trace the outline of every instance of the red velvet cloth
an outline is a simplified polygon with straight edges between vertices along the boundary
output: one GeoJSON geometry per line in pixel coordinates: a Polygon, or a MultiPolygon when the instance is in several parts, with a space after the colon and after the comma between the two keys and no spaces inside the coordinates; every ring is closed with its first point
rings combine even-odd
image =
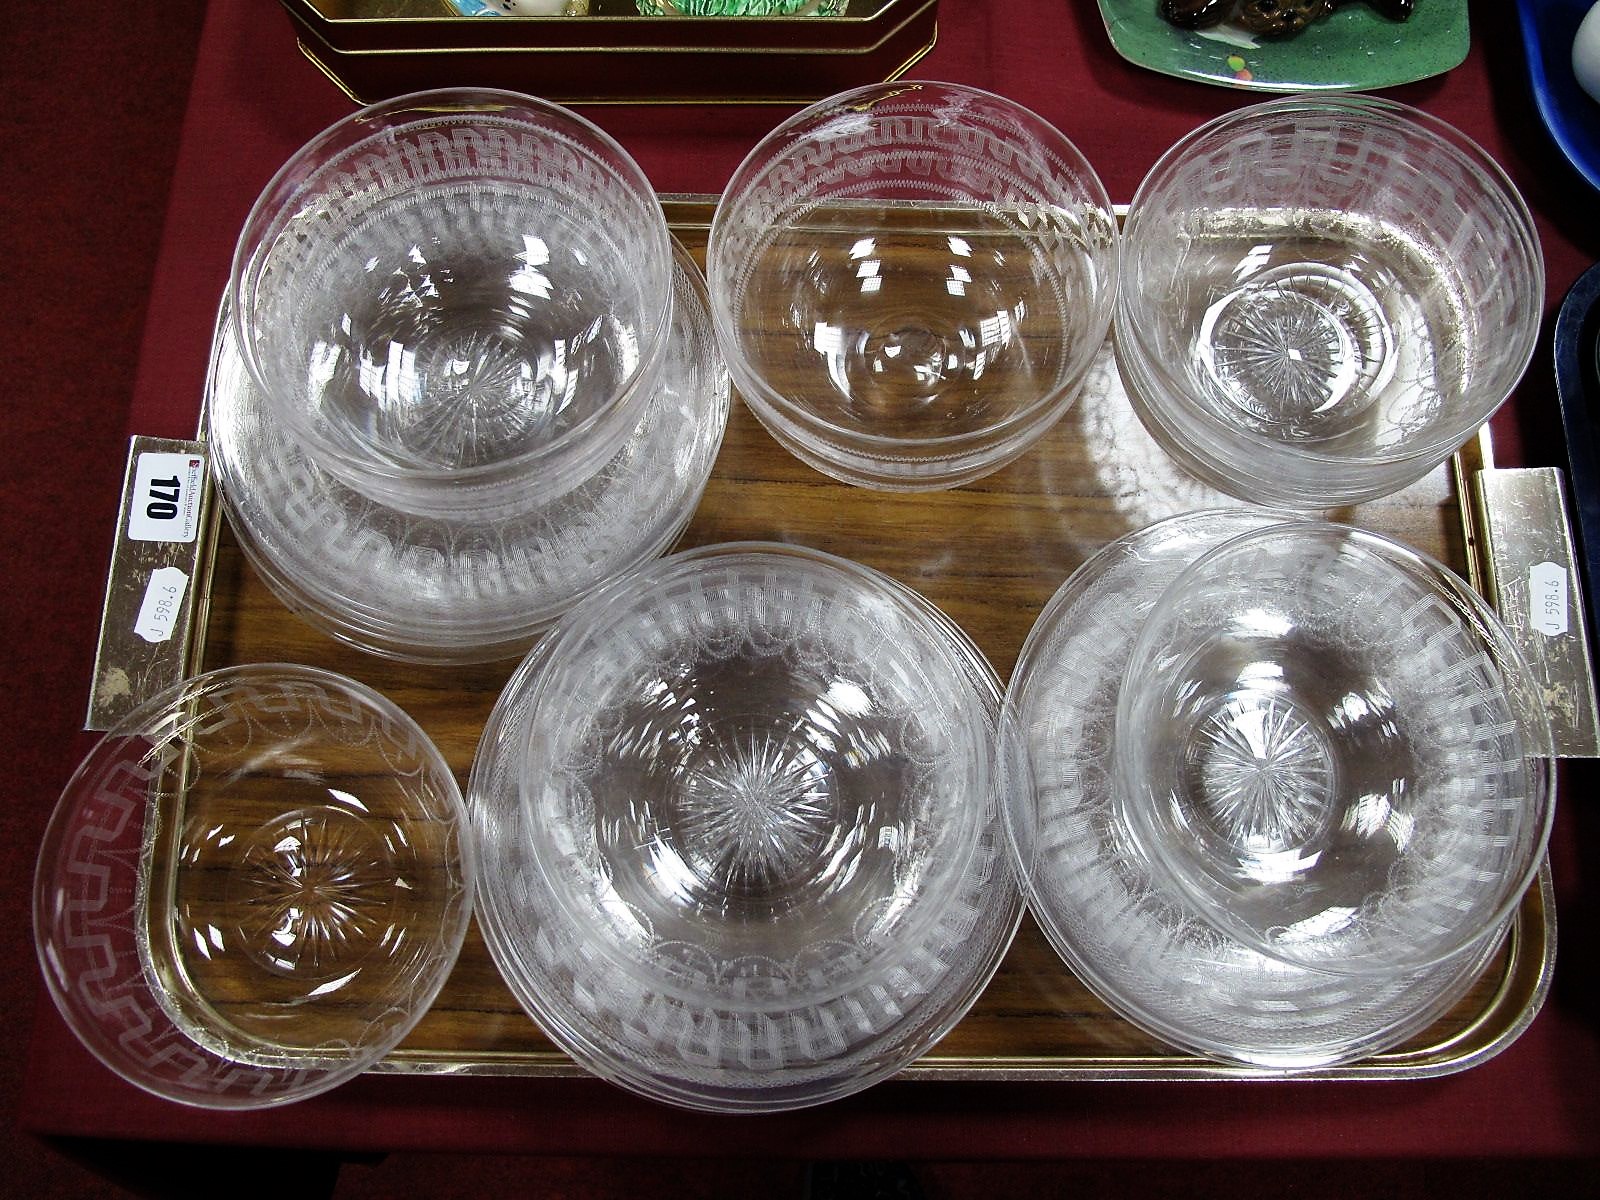
{"type": "MultiPolygon", "coordinates": [[[[1572,769],[1554,849],[1564,948],[1555,994],[1531,1029],[1499,1057],[1466,1073],[1431,1081],[1349,1084],[1318,1083],[965,1085],[895,1082],[822,1109],[776,1117],[716,1118],[679,1113],[590,1081],[366,1076],[324,1097],[285,1109],[243,1116],[192,1111],[148,1097],[111,1076],[80,1049],[47,1002],[40,1003],[20,1118],[27,1129],[56,1134],[374,1150],[404,1148],[546,1153],[766,1154],[793,1157],[1041,1157],[1152,1158],[1535,1157],[1593,1155],[1600,1147],[1600,1023],[1592,983],[1597,939],[1592,880],[1582,878],[1597,822],[1581,792],[1592,770],[1572,769]]],[[[130,432],[188,437],[196,425],[213,320],[238,230],[256,194],[290,152],[353,106],[298,54],[285,14],[265,0],[213,0],[201,48],[130,416],[130,432]]],[[[1061,127],[1097,166],[1114,200],[1125,201],[1160,152],[1193,125],[1255,96],[1157,76],[1125,63],[1110,51],[1094,0],[944,0],[938,44],[916,74],[982,86],[1019,100],[1061,127]]],[[[1547,260],[1546,328],[1565,289],[1600,252],[1596,199],[1556,158],[1534,122],[1509,6],[1485,2],[1474,9],[1474,49],[1466,64],[1443,77],[1394,90],[1395,97],[1429,109],[1480,141],[1504,163],[1537,214],[1547,260]]],[[[785,109],[754,107],[593,108],[588,114],[621,140],[661,191],[714,192],[785,109]]],[[[1519,394],[1516,412],[1497,421],[1502,446],[1533,461],[1561,461],[1546,350],[1519,394]]],[[[64,766],[83,746],[64,729],[60,747],[64,766]]]]}

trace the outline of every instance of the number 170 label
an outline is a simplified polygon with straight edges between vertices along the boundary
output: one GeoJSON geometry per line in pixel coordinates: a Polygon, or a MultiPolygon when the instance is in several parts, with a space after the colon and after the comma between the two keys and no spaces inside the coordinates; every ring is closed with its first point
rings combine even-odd
{"type": "Polygon", "coordinates": [[[192,542],[196,536],[204,465],[203,456],[179,453],[147,452],[138,456],[129,513],[128,538],[149,541],[192,542]]]}

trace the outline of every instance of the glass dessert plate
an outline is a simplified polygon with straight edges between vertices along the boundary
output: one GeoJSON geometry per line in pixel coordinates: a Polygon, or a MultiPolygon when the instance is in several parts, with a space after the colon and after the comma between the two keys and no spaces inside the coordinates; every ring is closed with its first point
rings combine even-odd
{"type": "Polygon", "coordinates": [[[919,81],[851,90],[813,105],[768,133],[735,171],[718,203],[709,234],[707,272],[718,335],[741,396],[778,442],[812,467],[843,482],[897,492],[942,489],[970,483],[1001,468],[1035,444],[1076,400],[1110,322],[1117,275],[1118,238],[1112,205],[1091,165],[1063,134],[1035,113],[994,94],[955,84],[919,81]]]}
{"type": "Polygon", "coordinates": [[[454,772],[409,715],[366,686],[322,669],[272,664],[224,668],[186,680],[135,709],[96,745],[63,790],[40,851],[34,896],[35,941],[46,982],[60,1013],[88,1050],[125,1080],[164,1099],[206,1108],[249,1109],[280,1105],[321,1093],[378,1063],[421,1019],[453,967],[470,919],[475,865],[469,824],[454,772]]]}
{"type": "Polygon", "coordinates": [[[890,1076],[938,1040],[973,1004],[1009,946],[1021,913],[1006,857],[992,760],[999,682],[970,640],[926,601],[877,572],[800,547],[743,543],[694,550],[650,565],[588,598],[542,640],[505,689],[481,740],[468,792],[483,855],[480,928],[511,992],[553,1040],[593,1073],[657,1100],[708,1111],[779,1111],[836,1099],[890,1076]]]}
{"type": "Polygon", "coordinates": [[[1269,957],[1220,930],[1163,878],[1125,823],[1117,793],[1113,732],[1125,669],[1146,617],[1171,582],[1196,558],[1231,538],[1282,521],[1284,516],[1261,510],[1213,510],[1170,518],[1112,543],[1076,571],[1045,608],[1022,650],[1007,699],[1008,825],[1032,910],[1053,947],[1085,985],[1128,1020],[1174,1046],[1218,1060],[1280,1070],[1304,1070],[1354,1061],[1398,1044],[1427,1026],[1464,994],[1497,946],[1501,930],[1494,929],[1474,950],[1440,965],[1391,976],[1341,976],[1269,957]]]}
{"type": "Polygon", "coordinates": [[[225,509],[242,550],[284,604],[329,635],[378,654],[421,662],[462,663],[514,656],[586,591],[666,550],[692,516],[721,443],[730,405],[729,381],[712,337],[702,277],[687,252],[675,244],[673,326],[662,375],[637,427],[621,452],[589,480],[529,513],[499,518],[423,517],[384,506],[344,486],[316,467],[267,412],[235,349],[226,321],[220,324],[208,392],[207,428],[225,509]]]}
{"type": "Polygon", "coordinates": [[[1444,461],[1507,400],[1529,363],[1538,337],[1538,315],[1518,300],[1543,291],[1544,270],[1533,216],[1499,164],[1462,132],[1420,110],[1367,96],[1303,95],[1251,104],[1203,124],[1170,147],[1141,182],[1127,211],[1114,339],[1119,366],[1142,423],[1182,465],[1213,485],[1252,502],[1321,509],[1362,502],[1400,490],[1444,461]]]}
{"type": "Polygon", "coordinates": [[[425,516],[472,519],[525,512],[593,476],[627,442],[653,389],[670,333],[673,267],[670,239],[654,192],[637,164],[613,138],[580,114],[531,96],[495,89],[443,88],[394,97],[343,117],[294,152],[262,192],[240,232],[230,277],[228,311],[247,370],[272,414],[326,473],[382,504],[425,516]]]}
{"type": "Polygon", "coordinates": [[[1145,619],[1125,670],[1118,706],[1116,755],[1125,824],[1168,884],[1230,936],[1273,958],[1335,974],[1392,977],[1472,952],[1522,897],[1544,857],[1554,805],[1546,695],[1505,626],[1466,583],[1432,559],[1392,539],[1339,524],[1304,519],[1246,532],[1198,558],[1169,586],[1145,619]]]}

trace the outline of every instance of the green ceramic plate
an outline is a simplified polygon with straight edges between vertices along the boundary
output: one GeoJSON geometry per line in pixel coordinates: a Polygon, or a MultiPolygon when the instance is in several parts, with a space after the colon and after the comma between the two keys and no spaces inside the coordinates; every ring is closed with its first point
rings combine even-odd
{"type": "Polygon", "coordinates": [[[1467,0],[1418,0],[1407,22],[1391,22],[1361,0],[1344,4],[1331,15],[1296,36],[1282,41],[1256,38],[1228,22],[1203,32],[1181,30],[1163,20],[1158,13],[1158,0],[1098,0],[1113,48],[1129,61],[1158,72],[1224,86],[1274,92],[1325,90],[1371,90],[1411,82],[1450,70],[1462,62],[1469,47],[1467,0]]]}

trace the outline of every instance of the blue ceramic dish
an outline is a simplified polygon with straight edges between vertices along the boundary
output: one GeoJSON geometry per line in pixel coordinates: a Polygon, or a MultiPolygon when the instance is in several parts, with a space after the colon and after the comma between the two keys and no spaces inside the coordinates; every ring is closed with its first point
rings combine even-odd
{"type": "Polygon", "coordinates": [[[1571,50],[1578,27],[1594,0],[1517,0],[1531,86],[1536,105],[1553,140],[1575,169],[1594,187],[1600,190],[1600,105],[1580,88],[1571,65],[1571,50]]]}

